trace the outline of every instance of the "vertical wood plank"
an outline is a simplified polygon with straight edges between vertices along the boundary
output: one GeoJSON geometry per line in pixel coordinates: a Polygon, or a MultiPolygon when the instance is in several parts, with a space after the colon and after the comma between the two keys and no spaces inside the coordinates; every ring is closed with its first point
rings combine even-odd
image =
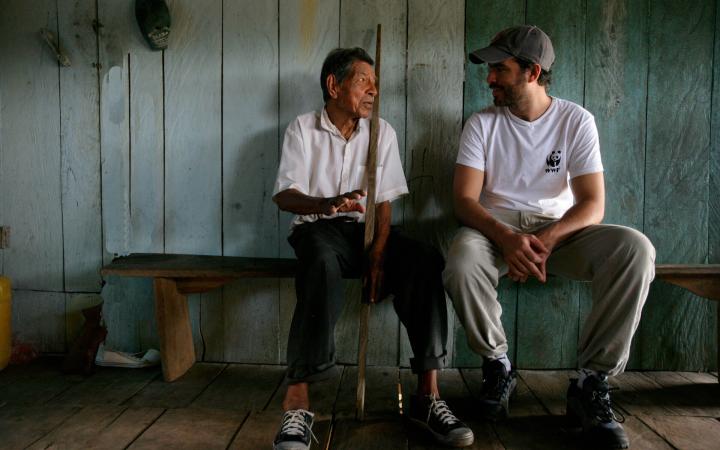
{"type": "MultiPolygon", "coordinates": [[[[505,2],[498,2],[486,0],[466,0],[465,49],[464,120],[473,113],[492,104],[492,97],[485,80],[487,75],[487,65],[470,64],[467,59],[469,52],[488,45],[496,33],[504,29],[524,22],[525,12],[525,0],[516,0],[505,2]]],[[[511,360],[515,362],[515,346],[518,285],[507,278],[503,278],[498,287],[498,297],[503,313],[501,318],[508,342],[508,354],[511,360]]],[[[456,320],[454,333],[455,339],[453,367],[480,367],[483,359],[469,348],[465,332],[460,322],[456,320]]],[[[454,149],[455,156],[458,149],[454,149]]]]}
{"type": "Polygon", "coordinates": [[[207,361],[219,362],[224,361],[225,335],[224,331],[225,327],[224,308],[222,288],[202,294],[200,309],[200,325],[205,344],[202,360],[207,361]]]}
{"type": "Polygon", "coordinates": [[[709,211],[708,221],[709,227],[709,248],[708,263],[720,263],[720,38],[720,1],[716,0],[716,15],[714,35],[715,47],[714,46],[713,65],[714,73],[713,77],[712,110],[710,157],[711,165],[710,164],[709,211]]]}
{"type": "Polygon", "coordinates": [[[152,279],[142,278],[123,278],[115,276],[109,276],[105,278],[106,283],[101,293],[103,300],[103,315],[107,325],[108,333],[105,344],[110,349],[127,352],[137,352],[153,348],[158,348],[159,342],[154,315],[154,300],[152,279]]]}
{"type": "MultiPolygon", "coordinates": [[[[279,144],[282,145],[282,137],[287,126],[298,115],[321,108],[323,104],[321,88],[319,81],[322,64],[327,54],[339,45],[340,2],[336,0],[279,0],[279,72],[278,76],[279,86],[279,144]]],[[[279,211],[279,256],[294,256],[292,249],[285,239],[293,215],[279,211]]]]}
{"type": "Polygon", "coordinates": [[[2,225],[12,227],[11,246],[3,251],[5,275],[11,278],[15,288],[59,291],[63,290],[63,244],[61,200],[60,118],[59,95],[59,64],[38,33],[41,28],[47,28],[57,35],[57,6],[54,0],[36,2],[31,9],[21,2],[5,2],[0,20],[0,66],[2,70],[0,89],[3,93],[3,132],[0,136],[1,156],[0,191],[6,200],[0,203],[2,225]]]}
{"type": "Polygon", "coordinates": [[[222,5],[221,0],[202,2],[187,0],[174,0],[167,3],[174,20],[168,48],[165,52],[165,99],[166,111],[165,134],[166,143],[165,160],[165,250],[171,253],[192,253],[217,255],[222,253],[221,238],[222,231],[221,86],[222,5]]]}
{"type": "Polygon", "coordinates": [[[164,172],[165,168],[164,155],[165,138],[164,133],[163,52],[151,50],[142,37],[134,15],[134,2],[130,2],[130,13],[124,18],[129,22],[127,26],[130,33],[127,37],[129,53],[129,124],[130,128],[129,167],[129,252],[164,252],[164,172]]]}
{"type": "MultiPolygon", "coordinates": [[[[410,0],[408,7],[407,117],[405,166],[410,194],[405,198],[404,213],[405,228],[416,238],[432,243],[445,254],[457,225],[452,209],[452,175],[462,124],[462,88],[463,78],[465,8],[461,2],[445,1],[410,0]]],[[[448,301],[448,362],[452,361],[453,346],[454,313],[451,305],[448,301]]],[[[401,333],[401,363],[405,365],[410,354],[408,341],[405,333],[401,333]]]]}
{"type": "Polygon", "coordinates": [[[62,170],[63,248],[65,275],[65,290],[70,291],[99,291],[101,282],[98,269],[102,264],[102,233],[100,201],[100,150],[97,36],[93,30],[93,23],[96,18],[96,2],[92,0],[84,0],[62,5],[58,12],[58,20],[60,40],[73,65],[60,70],[60,101],[62,170]]]}
{"type": "Polygon", "coordinates": [[[51,352],[58,353],[66,351],[65,332],[65,293],[13,290],[12,317],[12,330],[20,342],[28,343],[41,352],[51,352]]]}
{"type": "MultiPolygon", "coordinates": [[[[714,40],[715,2],[711,0],[699,1],[689,5],[679,1],[655,1],[650,6],[649,27],[650,52],[649,57],[647,147],[645,186],[645,232],[657,248],[657,262],[698,263],[706,261],[708,249],[708,201],[710,117],[711,65],[714,40]],[[669,66],[677,67],[692,66],[693,70],[666,71],[669,66]]],[[[703,350],[714,345],[712,306],[709,301],[699,299],[683,290],[660,283],[654,283],[641,323],[636,344],[636,355],[640,368],[704,370],[714,365],[713,356],[703,350]]]]}
{"type": "Polygon", "coordinates": [[[277,256],[278,236],[285,237],[286,229],[278,231],[277,207],[270,201],[278,165],[278,90],[276,74],[278,73],[278,1],[255,2],[251,0],[224,2],[223,25],[223,168],[224,254],[248,256],[277,256]]]}
{"type": "Polygon", "coordinates": [[[512,26],[524,23],[525,15],[525,0],[511,0],[504,2],[500,2],[489,0],[466,0],[465,41],[465,52],[464,117],[464,121],[473,113],[492,104],[492,95],[486,84],[487,70],[487,65],[478,65],[470,63],[466,56],[471,52],[488,45],[492,39],[499,31],[512,26]]]}
{"type": "MultiPolygon", "coordinates": [[[[564,279],[553,279],[544,284],[530,282],[519,287],[518,299],[517,342],[517,366],[523,368],[547,368],[572,367],[576,365],[579,313],[579,299],[578,284],[564,279]]],[[[529,0],[527,4],[526,22],[538,26],[550,36],[557,57],[553,68],[553,81],[549,91],[550,95],[583,104],[584,70],[585,62],[585,0],[576,0],[571,2],[557,1],[537,1],[529,0]]]]}
{"type": "Polygon", "coordinates": [[[100,65],[100,123],[102,204],[102,219],[104,242],[104,248],[107,253],[103,255],[103,263],[109,263],[112,253],[128,254],[130,247],[129,225],[130,221],[130,200],[129,196],[130,182],[129,149],[130,143],[129,112],[129,75],[128,56],[129,46],[128,39],[131,34],[132,7],[129,2],[119,3],[106,0],[99,0],[98,4],[99,55],[100,65]]]}
{"type": "MultiPolygon", "coordinates": [[[[604,223],[622,224],[642,231],[644,202],[646,107],[648,60],[647,24],[648,2],[612,1],[589,1],[587,14],[586,69],[585,96],[586,108],[595,115],[600,141],[606,190],[606,209],[604,223]]],[[[590,310],[592,303],[590,285],[580,287],[581,327],[590,310]]]]}
{"type": "Polygon", "coordinates": [[[274,279],[260,279],[256,280],[242,280],[225,286],[223,292],[224,340],[224,361],[232,362],[276,364],[279,359],[279,331],[278,281],[274,279]]]}
{"type": "MultiPolygon", "coordinates": [[[[280,236],[284,240],[286,229],[278,230],[278,208],[270,201],[278,164],[278,88],[276,75],[279,69],[278,38],[278,2],[225,1],[223,13],[223,195],[224,227],[223,254],[249,256],[277,256],[280,236]]],[[[279,293],[277,280],[244,280],[223,288],[225,361],[278,363],[278,324],[279,293]]]]}

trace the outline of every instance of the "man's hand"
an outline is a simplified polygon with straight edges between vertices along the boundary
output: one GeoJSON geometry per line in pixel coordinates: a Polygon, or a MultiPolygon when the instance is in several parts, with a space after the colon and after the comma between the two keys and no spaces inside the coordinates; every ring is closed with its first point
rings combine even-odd
{"type": "Polygon", "coordinates": [[[363,280],[363,298],[372,303],[377,303],[383,299],[379,297],[382,295],[382,287],[384,276],[384,271],[383,267],[384,261],[384,251],[371,251],[368,253],[367,262],[367,266],[363,280]]]}
{"type": "Polygon", "coordinates": [[[511,232],[505,233],[499,243],[501,249],[505,260],[508,265],[508,277],[515,281],[525,282],[530,275],[535,276],[540,282],[546,282],[545,262],[550,252],[544,244],[537,236],[530,234],[526,234],[511,232]]]}
{"type": "Polygon", "coordinates": [[[365,191],[361,190],[353,190],[355,191],[345,193],[339,196],[327,198],[321,203],[322,213],[329,216],[333,215],[339,212],[357,212],[364,213],[365,209],[363,205],[358,202],[367,195],[365,191]]]}

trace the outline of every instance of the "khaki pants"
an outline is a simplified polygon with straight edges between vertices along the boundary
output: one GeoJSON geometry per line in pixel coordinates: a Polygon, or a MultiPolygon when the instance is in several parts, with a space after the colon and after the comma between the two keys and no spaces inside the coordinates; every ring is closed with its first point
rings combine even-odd
{"type": "MultiPolygon", "coordinates": [[[[627,364],[632,336],[637,328],[654,273],[655,248],[642,233],[630,228],[616,225],[592,225],[573,235],[554,249],[546,264],[547,273],[575,280],[592,281],[592,308],[582,330],[578,347],[579,367],[602,371],[612,375],[620,374],[627,364]]],[[[453,301],[454,307],[466,331],[470,348],[484,357],[493,357],[507,352],[507,341],[501,322],[501,307],[497,299],[498,279],[508,272],[507,266],[498,247],[477,230],[464,227],[459,230],[452,243],[443,275],[445,287],[453,301]]],[[[514,230],[526,233],[534,233],[558,219],[538,214],[506,210],[490,210],[493,216],[514,230]]]]}

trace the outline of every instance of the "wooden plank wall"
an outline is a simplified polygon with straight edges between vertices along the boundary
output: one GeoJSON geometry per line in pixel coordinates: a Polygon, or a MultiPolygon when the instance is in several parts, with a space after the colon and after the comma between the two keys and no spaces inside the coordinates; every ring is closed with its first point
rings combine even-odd
{"type": "MultiPolygon", "coordinates": [[[[552,36],[558,54],[551,94],[581,103],[596,116],[602,144],[608,196],[606,221],[643,229],[658,247],[658,262],[720,262],[720,125],[719,0],[700,0],[689,5],[679,0],[468,1],[381,0],[167,1],[174,21],[168,51],[151,52],[138,32],[131,0],[40,1],[31,10],[18,0],[3,0],[0,31],[0,225],[12,227],[11,247],[0,251],[0,271],[13,278],[15,293],[14,325],[20,336],[46,351],[64,351],[68,344],[65,311],[90,293],[101,292],[98,268],[115,253],[164,251],[253,256],[292,256],[285,236],[291,215],[279,212],[270,200],[285,127],[297,115],[322,106],[318,73],[326,52],[338,46],[363,46],[373,55],[376,23],[383,23],[382,114],[396,129],[411,195],[394,205],[394,222],[445,251],[456,226],[450,201],[453,164],[463,119],[491,101],[484,83],[485,67],[465,63],[467,52],[483,45],[501,28],[522,22],[537,24],[552,36]],[[59,67],[37,33],[41,26],[58,34],[73,66],[59,67]]],[[[283,363],[295,291],[290,280],[254,280],[235,283],[215,292],[189,298],[198,355],[208,361],[283,363]]],[[[554,279],[546,286],[502,281],[500,296],[513,359],[521,368],[574,367],[578,332],[590,305],[588,286],[554,279]]],[[[655,282],[633,350],[631,367],[647,369],[714,369],[715,305],[680,290],[655,282]]],[[[149,280],[108,278],[102,291],[111,347],[131,351],[157,345],[149,280]]],[[[407,364],[408,343],[389,302],[372,310],[370,364],[407,364]]],[[[358,282],[347,285],[348,304],[336,332],[339,361],[355,361],[358,282]]],[[[481,360],[468,349],[463,330],[450,314],[449,360],[456,366],[478,366],[481,360]]]]}

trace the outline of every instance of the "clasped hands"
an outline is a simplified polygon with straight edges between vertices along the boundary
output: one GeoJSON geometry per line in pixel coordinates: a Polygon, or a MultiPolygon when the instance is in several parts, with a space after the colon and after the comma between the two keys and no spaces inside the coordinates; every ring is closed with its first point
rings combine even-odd
{"type": "Polygon", "coordinates": [[[555,244],[543,230],[537,234],[531,234],[511,232],[505,234],[499,243],[504,259],[508,266],[508,277],[514,281],[525,282],[529,276],[533,276],[543,283],[546,281],[546,264],[547,260],[550,255],[555,244]]]}

